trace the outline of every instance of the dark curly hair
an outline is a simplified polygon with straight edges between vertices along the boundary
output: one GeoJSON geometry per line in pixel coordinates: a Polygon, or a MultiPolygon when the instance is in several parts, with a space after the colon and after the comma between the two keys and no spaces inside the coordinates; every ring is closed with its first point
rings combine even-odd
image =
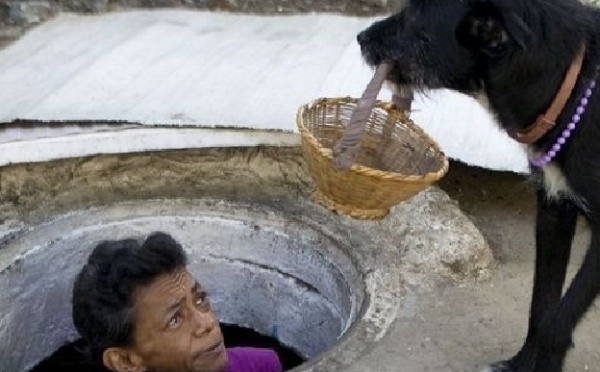
{"type": "Polygon", "coordinates": [[[133,319],[133,297],[137,288],[147,285],[161,275],[170,273],[185,267],[187,263],[187,257],[180,244],[169,235],[161,232],[154,232],[148,236],[143,243],[134,239],[104,241],[96,246],[75,281],[72,296],[72,314],[74,324],[81,337],[85,340],[91,358],[101,362],[103,351],[110,347],[122,347],[131,345],[134,326],[133,319]]]}

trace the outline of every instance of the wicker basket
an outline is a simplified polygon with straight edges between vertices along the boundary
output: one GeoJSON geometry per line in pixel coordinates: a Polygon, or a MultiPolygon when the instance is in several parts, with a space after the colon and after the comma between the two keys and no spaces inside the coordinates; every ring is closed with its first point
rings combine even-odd
{"type": "Polygon", "coordinates": [[[336,171],[332,165],[332,148],[341,138],[358,100],[350,97],[342,98],[320,98],[299,108],[297,115],[297,124],[301,137],[303,155],[308,172],[316,184],[316,190],[312,193],[315,200],[334,212],[360,219],[381,219],[388,215],[391,207],[415,195],[444,176],[448,170],[448,160],[435,142],[402,112],[395,109],[392,103],[377,102],[370,116],[356,160],[349,171],[336,171]]]}

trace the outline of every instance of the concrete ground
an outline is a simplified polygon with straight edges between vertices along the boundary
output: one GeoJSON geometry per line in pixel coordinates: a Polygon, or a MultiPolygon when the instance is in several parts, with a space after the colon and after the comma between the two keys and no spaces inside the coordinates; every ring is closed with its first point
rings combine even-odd
{"type": "MultiPolygon", "coordinates": [[[[534,248],[533,229],[535,211],[534,196],[523,177],[510,173],[491,172],[453,163],[449,174],[440,184],[461,206],[481,230],[490,243],[500,263],[497,271],[490,281],[443,288],[431,292],[409,295],[400,318],[386,340],[353,370],[358,371],[370,364],[372,371],[450,371],[463,372],[478,371],[487,363],[509,357],[517,351],[525,335],[533,269],[534,248]]],[[[595,306],[579,327],[574,339],[575,347],[568,358],[566,371],[600,371],[600,350],[597,345],[600,328],[600,312],[595,306]]],[[[580,226],[569,274],[574,273],[587,245],[588,233],[586,226],[580,226]]]]}
{"type": "MultiPolygon", "coordinates": [[[[508,357],[517,351],[525,335],[533,264],[533,217],[535,211],[532,194],[523,178],[514,174],[494,172],[452,163],[448,174],[439,184],[461,207],[477,226],[491,245],[499,263],[497,270],[489,280],[478,282],[470,281],[460,285],[441,285],[432,291],[426,292],[414,289],[406,294],[400,313],[387,335],[370,351],[344,372],[417,372],[434,371],[477,372],[487,363],[508,357]]],[[[192,182],[220,178],[218,170],[228,163],[214,161],[203,172],[188,172],[187,161],[177,161],[177,154],[170,160],[155,155],[145,159],[126,161],[126,157],[106,158],[104,168],[91,161],[75,160],[65,165],[63,171],[57,171],[40,178],[37,183],[50,185],[47,195],[34,193],[36,180],[33,176],[23,177],[27,181],[18,200],[23,208],[41,204],[37,198],[55,200],[58,207],[84,200],[86,192],[105,189],[105,196],[128,198],[127,185],[141,180],[132,169],[145,173],[150,165],[160,169],[159,163],[172,168],[173,174],[184,173],[191,186],[187,189],[178,182],[177,193],[192,192],[207,182],[192,182]],[[70,179],[91,182],[90,187],[67,187],[70,179]],[[58,193],[56,186],[66,187],[72,191],[69,195],[58,193]],[[83,170],[69,176],[79,166],[83,170]]],[[[597,345],[600,328],[600,315],[597,308],[593,308],[575,334],[575,347],[568,360],[566,372],[585,371],[600,371],[600,353],[597,345]]],[[[585,248],[588,230],[582,225],[577,236],[570,273],[574,272],[585,248]]],[[[263,172],[267,180],[270,171],[261,165],[274,163],[258,162],[259,168],[241,157],[232,164],[250,174],[263,172]]],[[[147,182],[164,179],[168,188],[172,177],[170,172],[158,173],[151,171],[143,180],[147,182]]],[[[302,177],[289,174],[290,190],[302,183],[302,177]]],[[[238,183],[230,181],[232,190],[226,191],[235,195],[238,183]]],[[[33,172],[35,167],[27,166],[24,171],[33,172]]],[[[151,184],[146,191],[150,193],[156,185],[151,184]]],[[[242,170],[238,176],[249,178],[242,170]]],[[[294,170],[290,161],[285,168],[294,170]]],[[[188,158],[195,164],[200,162],[195,158],[188,158]]],[[[257,186],[250,182],[248,187],[257,186]]],[[[229,173],[229,180],[234,173],[229,173]]]]}

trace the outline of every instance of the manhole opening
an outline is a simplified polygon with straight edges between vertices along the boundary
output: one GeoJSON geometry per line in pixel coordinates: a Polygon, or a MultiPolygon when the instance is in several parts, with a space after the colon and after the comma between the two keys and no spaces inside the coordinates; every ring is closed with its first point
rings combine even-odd
{"type": "MultiPolygon", "coordinates": [[[[338,244],[316,230],[295,222],[271,217],[240,216],[210,213],[193,216],[177,216],[164,211],[159,217],[149,210],[146,216],[127,216],[132,212],[122,208],[100,212],[85,212],[57,219],[52,222],[33,228],[0,246],[0,262],[5,262],[8,255],[8,265],[0,266],[0,360],[4,361],[8,371],[27,372],[66,344],[73,343],[79,338],[72,324],[70,296],[73,280],[97,242],[102,240],[144,236],[153,231],[162,231],[170,234],[183,245],[189,260],[188,269],[208,291],[221,323],[250,329],[262,335],[270,335],[277,328],[277,341],[309,361],[316,359],[335,346],[364,312],[365,302],[365,286],[362,274],[338,244]]],[[[224,330],[231,335],[234,327],[224,330]]]]}

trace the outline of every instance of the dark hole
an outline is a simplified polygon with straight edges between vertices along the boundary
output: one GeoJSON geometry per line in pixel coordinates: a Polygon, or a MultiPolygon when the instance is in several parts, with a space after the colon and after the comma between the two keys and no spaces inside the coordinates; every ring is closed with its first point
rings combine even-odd
{"type": "MultiPolygon", "coordinates": [[[[291,369],[303,363],[306,360],[295,350],[282,344],[273,337],[263,335],[251,329],[242,327],[235,325],[221,323],[221,327],[224,337],[226,347],[246,346],[271,348],[277,352],[282,363],[284,371],[291,369]]],[[[35,366],[30,372],[54,372],[58,371],[65,372],[110,372],[101,365],[96,364],[87,359],[87,355],[81,350],[85,350],[85,343],[80,339],[61,347],[48,357],[35,366]]]]}

